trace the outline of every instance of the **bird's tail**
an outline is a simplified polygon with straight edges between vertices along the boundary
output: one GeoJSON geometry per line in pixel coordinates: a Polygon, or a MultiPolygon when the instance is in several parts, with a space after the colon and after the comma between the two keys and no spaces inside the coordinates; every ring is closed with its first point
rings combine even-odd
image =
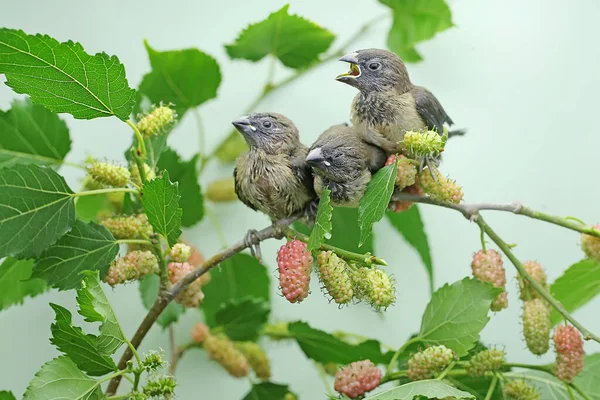
{"type": "Polygon", "coordinates": [[[456,129],[458,130],[453,130],[448,132],[448,137],[462,136],[466,134],[466,129],[456,129]]]}

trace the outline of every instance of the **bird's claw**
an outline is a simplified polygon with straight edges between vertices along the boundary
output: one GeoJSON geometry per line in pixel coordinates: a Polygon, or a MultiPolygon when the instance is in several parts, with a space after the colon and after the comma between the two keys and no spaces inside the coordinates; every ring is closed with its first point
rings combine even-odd
{"type": "Polygon", "coordinates": [[[258,232],[253,229],[247,231],[247,233],[244,238],[244,244],[249,248],[252,255],[254,257],[262,264],[262,255],[260,245],[260,241],[258,237],[258,232]]]}
{"type": "Polygon", "coordinates": [[[431,176],[435,183],[439,185],[440,184],[436,173],[435,175],[434,170],[438,168],[435,167],[435,162],[430,159],[429,156],[425,156],[423,159],[428,169],[431,176]]]}

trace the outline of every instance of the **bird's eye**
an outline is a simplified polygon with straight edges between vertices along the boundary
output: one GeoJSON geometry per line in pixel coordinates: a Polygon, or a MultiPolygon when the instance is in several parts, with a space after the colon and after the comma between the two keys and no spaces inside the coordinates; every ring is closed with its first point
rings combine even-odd
{"type": "Polygon", "coordinates": [[[269,121],[267,120],[262,123],[262,124],[264,128],[270,128],[272,125],[273,124],[269,121]]]}
{"type": "Polygon", "coordinates": [[[369,69],[374,71],[380,68],[381,66],[381,64],[376,62],[372,63],[371,62],[368,66],[369,69]]]}

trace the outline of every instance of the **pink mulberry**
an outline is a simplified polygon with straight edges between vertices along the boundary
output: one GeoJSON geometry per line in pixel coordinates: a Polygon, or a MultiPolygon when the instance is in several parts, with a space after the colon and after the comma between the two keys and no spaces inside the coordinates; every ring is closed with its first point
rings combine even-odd
{"type": "Polygon", "coordinates": [[[308,296],[309,290],[310,276],[313,260],[311,253],[306,250],[306,244],[298,240],[292,240],[281,247],[278,252],[277,258],[277,262],[279,270],[281,290],[286,299],[291,303],[298,303],[304,300],[308,296]]]}
{"type": "Polygon", "coordinates": [[[336,391],[354,399],[376,388],[380,383],[382,375],[381,371],[369,360],[360,361],[354,362],[344,367],[337,372],[334,387],[336,391]]]}

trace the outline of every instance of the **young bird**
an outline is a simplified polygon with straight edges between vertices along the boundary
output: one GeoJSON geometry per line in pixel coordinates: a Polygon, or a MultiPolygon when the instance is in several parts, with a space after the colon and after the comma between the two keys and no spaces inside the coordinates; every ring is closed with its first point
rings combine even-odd
{"type": "MultiPolygon", "coordinates": [[[[364,140],[383,149],[388,155],[400,152],[404,133],[410,130],[417,131],[424,128],[433,129],[442,135],[444,124],[453,125],[453,121],[433,94],[423,87],[412,84],[405,66],[401,59],[394,53],[379,49],[365,49],[343,56],[338,60],[350,63],[350,71],[340,75],[335,79],[356,88],[360,91],[352,102],[352,121],[358,131],[363,133],[364,140]]],[[[463,130],[449,132],[449,136],[463,135],[463,130]]]]}
{"type": "Polygon", "coordinates": [[[306,162],[314,169],[314,186],[316,193],[320,196],[324,188],[328,187],[331,191],[330,199],[332,205],[347,207],[356,207],[363,196],[372,174],[384,166],[386,159],[386,155],[382,150],[363,141],[353,127],[343,124],[332,126],[320,135],[316,142],[312,145],[306,158],[306,162]]]}

